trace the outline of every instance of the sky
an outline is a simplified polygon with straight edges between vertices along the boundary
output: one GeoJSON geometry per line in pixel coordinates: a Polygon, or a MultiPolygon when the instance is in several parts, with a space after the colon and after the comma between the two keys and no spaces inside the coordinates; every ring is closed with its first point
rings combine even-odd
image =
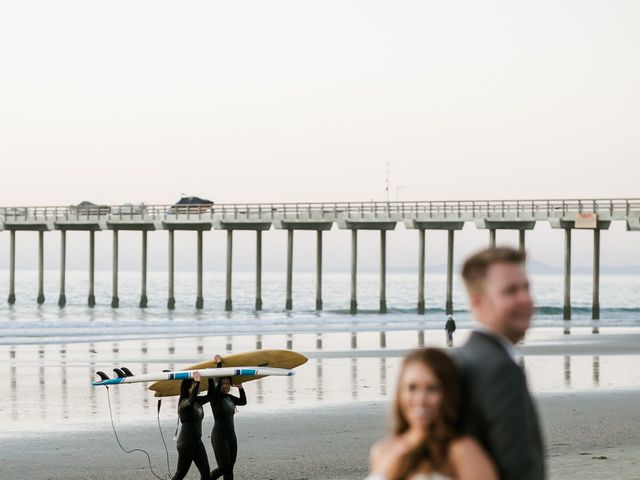
{"type": "MultiPolygon", "coordinates": [[[[323,1],[217,2],[115,1],[4,1],[0,2],[0,205],[68,205],[80,202],[169,204],[185,193],[209,198],[218,203],[384,200],[387,163],[390,170],[389,198],[406,200],[569,198],[639,198],[640,160],[640,3],[635,1],[323,1]]],[[[640,264],[640,238],[617,225],[603,235],[603,264],[640,264]]],[[[555,265],[562,260],[562,234],[539,224],[529,242],[534,258],[555,265]]],[[[389,238],[390,263],[399,267],[416,264],[417,235],[399,226],[389,238]]],[[[327,234],[327,268],[348,268],[348,233],[335,230],[327,234]]],[[[271,232],[265,236],[266,264],[283,269],[285,245],[283,232],[271,232]]],[[[469,224],[459,237],[458,257],[486,244],[488,235],[469,224]]],[[[217,269],[224,264],[224,234],[208,233],[207,268],[217,269]]],[[[35,267],[35,234],[19,234],[18,265],[25,268],[35,267]]],[[[313,235],[300,234],[296,241],[296,265],[305,268],[313,266],[313,235]]],[[[253,235],[238,234],[237,268],[252,268],[253,235]]],[[[86,239],[79,233],[71,235],[70,267],[86,266],[86,239]]],[[[123,265],[138,268],[139,237],[124,234],[123,265]]],[[[575,248],[577,264],[590,264],[591,242],[588,232],[578,232],[575,248]]],[[[373,267],[377,261],[377,236],[362,234],[362,262],[373,267]]],[[[196,235],[180,234],[178,246],[187,269],[192,262],[196,235]]],[[[166,232],[153,234],[151,255],[166,263],[166,232]]],[[[446,242],[435,233],[428,251],[434,263],[443,264],[446,242]]],[[[98,268],[110,266],[110,236],[100,233],[98,268]]],[[[57,233],[47,234],[47,267],[57,266],[57,233]]],[[[7,266],[8,233],[0,231],[0,269],[7,266]]],[[[517,234],[500,233],[498,239],[511,242],[517,234]]]]}

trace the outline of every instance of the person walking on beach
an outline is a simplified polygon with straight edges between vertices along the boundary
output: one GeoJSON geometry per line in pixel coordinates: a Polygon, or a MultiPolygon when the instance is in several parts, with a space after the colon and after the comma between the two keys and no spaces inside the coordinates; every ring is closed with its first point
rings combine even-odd
{"type": "Polygon", "coordinates": [[[464,428],[481,443],[493,459],[502,480],[540,480],[545,478],[545,455],[541,431],[535,406],[528,389],[524,373],[514,360],[514,345],[523,338],[530,325],[534,309],[525,268],[526,254],[510,248],[494,248],[481,251],[468,259],[463,266],[462,275],[469,295],[471,309],[478,326],[471,334],[466,344],[454,354],[461,368],[463,398],[467,399],[464,409],[464,428]]]}
{"type": "Polygon", "coordinates": [[[391,436],[377,443],[371,450],[371,474],[366,480],[498,480],[493,463],[478,442],[471,437],[463,435],[460,428],[460,382],[454,361],[441,350],[433,348],[415,350],[405,358],[402,365],[393,409],[395,425],[391,436]]]}
{"type": "Polygon", "coordinates": [[[453,333],[455,332],[456,328],[455,319],[454,321],[453,315],[449,314],[447,317],[447,321],[446,322],[445,327],[447,342],[447,346],[449,347],[453,346],[453,333]]]}
{"type": "Polygon", "coordinates": [[[209,464],[205,448],[202,441],[202,422],[204,415],[202,405],[208,401],[208,396],[198,396],[200,383],[200,373],[196,370],[193,374],[193,379],[182,380],[178,410],[179,419],[181,423],[181,429],[177,440],[178,458],[177,468],[172,480],[181,480],[185,478],[193,462],[198,468],[201,480],[209,480],[209,464]]]}
{"type": "MultiPolygon", "coordinates": [[[[215,480],[221,477],[225,480],[233,480],[234,476],[233,471],[237,456],[237,440],[234,425],[234,417],[237,406],[243,406],[247,404],[247,399],[242,384],[233,385],[239,388],[240,397],[229,394],[231,383],[231,377],[225,377],[218,380],[209,379],[208,388],[208,395],[214,418],[214,424],[211,436],[211,442],[218,467],[211,472],[210,479],[215,480]]],[[[218,368],[222,368],[222,359],[221,355],[216,355],[214,360],[218,368]]]]}

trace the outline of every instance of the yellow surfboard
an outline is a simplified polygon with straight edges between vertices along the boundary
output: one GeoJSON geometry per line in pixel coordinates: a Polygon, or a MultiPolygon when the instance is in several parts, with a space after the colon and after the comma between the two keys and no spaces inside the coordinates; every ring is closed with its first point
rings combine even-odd
{"type": "MultiPolygon", "coordinates": [[[[290,369],[295,368],[307,362],[308,358],[299,353],[288,350],[258,350],[256,351],[232,354],[222,356],[222,367],[257,366],[290,369]]],[[[158,381],[147,387],[154,392],[156,397],[178,396],[180,392],[180,380],[171,380],[169,381],[158,381]]],[[[213,359],[181,369],[184,370],[198,370],[208,368],[216,368],[216,364],[213,359]]],[[[241,377],[232,377],[232,383],[245,382],[262,378],[261,376],[245,376],[241,377]]],[[[208,386],[206,381],[201,383],[200,392],[206,391],[208,386]]]]}

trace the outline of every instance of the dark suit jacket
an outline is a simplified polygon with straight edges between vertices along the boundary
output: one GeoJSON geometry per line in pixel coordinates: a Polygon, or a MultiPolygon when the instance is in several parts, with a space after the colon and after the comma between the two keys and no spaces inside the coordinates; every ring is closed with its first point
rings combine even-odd
{"type": "Polygon", "coordinates": [[[474,331],[465,345],[459,349],[454,354],[461,371],[463,403],[463,421],[465,431],[479,441],[493,459],[502,480],[540,480],[545,478],[544,448],[536,410],[528,389],[523,371],[513,360],[499,340],[488,333],[474,331]]]}

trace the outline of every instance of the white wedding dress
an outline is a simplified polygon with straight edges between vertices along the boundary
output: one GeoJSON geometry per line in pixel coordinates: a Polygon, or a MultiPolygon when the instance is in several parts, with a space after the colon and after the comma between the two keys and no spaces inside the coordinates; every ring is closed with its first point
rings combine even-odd
{"type": "MultiPolygon", "coordinates": [[[[419,474],[411,478],[411,480],[452,480],[451,477],[444,476],[438,473],[431,474],[419,474]]],[[[364,480],[386,480],[382,475],[375,474],[371,474],[364,480]]]]}

